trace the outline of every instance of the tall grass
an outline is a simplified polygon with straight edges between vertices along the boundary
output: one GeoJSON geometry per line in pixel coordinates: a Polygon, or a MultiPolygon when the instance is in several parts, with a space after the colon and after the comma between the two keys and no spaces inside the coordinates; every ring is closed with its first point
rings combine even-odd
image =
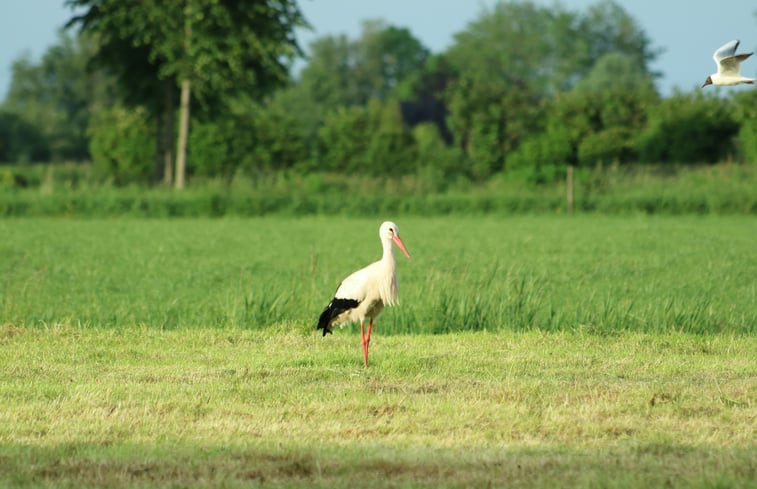
{"type": "Polygon", "coordinates": [[[753,334],[757,328],[757,258],[754,251],[755,223],[753,217],[631,217],[567,216],[422,218],[385,215],[373,219],[328,218],[180,219],[0,219],[0,322],[18,325],[80,324],[86,326],[115,327],[142,325],[156,328],[221,327],[261,328],[279,324],[309,330],[344,276],[380,256],[377,228],[382,218],[395,218],[414,258],[409,261],[398,254],[401,305],[385,310],[376,327],[382,333],[443,333],[461,331],[583,330],[604,334],[629,331],[753,334]]]}
{"type": "MultiPolygon", "coordinates": [[[[86,167],[62,167],[42,173],[42,167],[21,167],[17,171],[27,173],[27,188],[4,186],[0,178],[0,216],[171,217],[263,216],[268,215],[292,216],[315,215],[372,216],[378,214],[424,215],[507,215],[529,213],[566,213],[564,182],[559,180],[538,184],[530,183],[521,175],[504,174],[485,183],[475,184],[463,179],[447,182],[431,182],[419,176],[377,178],[327,174],[303,175],[283,172],[236,178],[231,182],[195,180],[188,189],[178,193],[170,188],[134,186],[120,188],[94,181],[86,176],[86,167]]],[[[581,169],[576,173],[575,208],[577,212],[612,214],[757,214],[757,165],[722,164],[708,167],[666,167],[646,166],[581,169]]]]}

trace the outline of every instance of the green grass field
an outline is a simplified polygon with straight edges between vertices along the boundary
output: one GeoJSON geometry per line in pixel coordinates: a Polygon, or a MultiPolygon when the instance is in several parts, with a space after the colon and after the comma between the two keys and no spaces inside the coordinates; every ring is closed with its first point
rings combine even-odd
{"type": "MultiPolygon", "coordinates": [[[[377,333],[442,333],[472,330],[529,330],[556,331],[586,329],[597,332],[638,331],[678,331],[698,333],[755,333],[757,326],[757,256],[754,252],[757,221],[749,216],[711,217],[672,217],[529,216],[523,217],[418,218],[398,219],[402,234],[414,258],[410,261],[399,255],[401,309],[388,310],[379,320],[377,333]]],[[[283,324],[309,331],[342,277],[381,256],[377,233],[379,220],[339,218],[167,219],[163,220],[117,219],[92,220],[50,219],[0,219],[0,323],[28,326],[63,324],[106,327],[144,325],[157,328],[194,327],[230,327],[259,328],[283,324]]]]}
{"type": "Polygon", "coordinates": [[[705,488],[756,487],[757,351],[757,256],[754,252],[757,221],[749,217],[606,217],[586,215],[396,219],[413,260],[398,255],[401,303],[378,318],[371,344],[371,368],[363,370],[358,334],[354,325],[322,339],[314,330],[315,320],[343,276],[380,255],[376,220],[339,218],[184,219],[0,219],[0,487],[520,487],[705,488]]]}

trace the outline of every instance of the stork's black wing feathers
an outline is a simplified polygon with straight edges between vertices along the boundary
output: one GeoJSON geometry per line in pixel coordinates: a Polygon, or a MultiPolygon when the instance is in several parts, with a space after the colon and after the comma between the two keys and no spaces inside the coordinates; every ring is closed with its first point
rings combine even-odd
{"type": "Polygon", "coordinates": [[[331,333],[330,324],[331,320],[347,310],[357,307],[360,303],[354,299],[344,299],[335,297],[322,312],[318,322],[317,329],[323,329],[323,337],[327,333],[331,333]]]}

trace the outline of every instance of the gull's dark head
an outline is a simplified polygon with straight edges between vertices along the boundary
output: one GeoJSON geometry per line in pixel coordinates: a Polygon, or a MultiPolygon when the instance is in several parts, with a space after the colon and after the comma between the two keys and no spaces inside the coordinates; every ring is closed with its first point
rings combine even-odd
{"type": "Polygon", "coordinates": [[[703,88],[708,85],[711,85],[713,83],[712,80],[711,76],[708,76],[705,81],[701,88],[703,88]]]}

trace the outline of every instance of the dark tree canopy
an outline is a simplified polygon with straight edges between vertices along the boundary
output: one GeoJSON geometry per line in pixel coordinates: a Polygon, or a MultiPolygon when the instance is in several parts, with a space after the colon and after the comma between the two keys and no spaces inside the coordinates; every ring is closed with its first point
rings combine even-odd
{"type": "Polygon", "coordinates": [[[289,64],[300,52],[293,29],[306,24],[294,0],[191,0],[179,1],[67,0],[67,5],[86,12],[73,18],[68,24],[96,35],[99,48],[94,59],[96,63],[109,69],[117,76],[135,103],[147,104],[161,93],[156,87],[165,80],[178,88],[178,81],[186,77],[193,81],[193,96],[201,102],[226,100],[225,96],[237,92],[262,95],[287,82],[289,78],[289,64]]]}

